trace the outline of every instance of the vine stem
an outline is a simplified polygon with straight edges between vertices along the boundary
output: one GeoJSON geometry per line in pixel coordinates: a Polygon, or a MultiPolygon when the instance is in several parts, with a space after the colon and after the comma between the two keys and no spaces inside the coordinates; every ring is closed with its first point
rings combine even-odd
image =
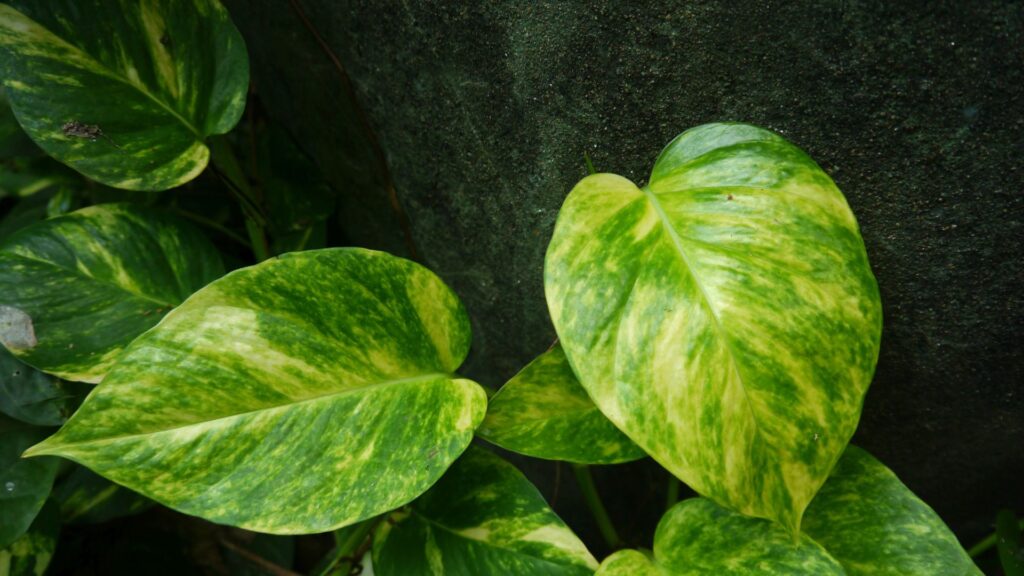
{"type": "Polygon", "coordinates": [[[355,563],[362,559],[356,557],[355,553],[370,536],[382,517],[375,517],[351,526],[334,531],[336,545],[321,564],[322,568],[314,572],[318,576],[326,576],[330,574],[348,574],[355,563]]]}
{"type": "Polygon", "coordinates": [[[209,139],[207,143],[211,152],[211,158],[216,174],[223,179],[230,190],[238,196],[242,211],[245,216],[245,223],[251,246],[256,260],[260,262],[269,258],[269,245],[266,237],[265,226],[265,220],[260,212],[260,199],[255,190],[251,187],[231,146],[224,136],[216,136],[209,139]]]}
{"type": "Polygon", "coordinates": [[[572,468],[578,482],[587,505],[591,511],[601,533],[607,544],[613,551],[623,547],[622,543],[602,501],[598,493],[588,465],[572,464],[572,468]]]}
{"type": "Polygon", "coordinates": [[[666,502],[666,511],[674,506],[679,500],[679,496],[681,484],[679,480],[675,476],[670,473],[667,487],[666,502]]]}

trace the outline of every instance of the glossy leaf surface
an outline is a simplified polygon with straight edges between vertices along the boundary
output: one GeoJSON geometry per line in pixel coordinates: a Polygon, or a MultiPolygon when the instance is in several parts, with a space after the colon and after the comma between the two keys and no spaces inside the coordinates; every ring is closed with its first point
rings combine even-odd
{"type": "Polygon", "coordinates": [[[477,434],[504,449],[534,457],[588,464],[608,464],[624,462],[641,458],[647,455],[623,434],[599,411],[578,381],[567,361],[561,346],[557,345],[533,361],[503,386],[489,402],[487,415],[477,434]]]}
{"type": "Polygon", "coordinates": [[[400,513],[397,522],[385,522],[375,535],[373,557],[374,572],[380,576],[498,576],[512,574],[549,575],[590,575],[598,565],[582,543],[549,507],[535,487],[512,465],[482,448],[473,447],[468,450],[433,488],[413,503],[410,510],[400,513]]]}
{"type": "Polygon", "coordinates": [[[0,5],[0,57],[6,94],[22,127],[44,151],[93,179],[112,186],[136,190],[164,190],[191,180],[205,168],[210,154],[203,140],[209,135],[225,133],[235,125],[244,108],[248,85],[248,59],[243,39],[217,0],[114,0],[19,0],[0,5]]]}
{"type": "Polygon", "coordinates": [[[0,548],[5,547],[25,533],[42,507],[50,491],[57,469],[58,459],[48,458],[29,460],[20,459],[23,451],[46,436],[47,429],[32,427],[0,416],[0,548]]]}
{"type": "Polygon", "coordinates": [[[934,511],[911,492],[889,469],[863,450],[849,446],[828,481],[807,510],[804,526],[805,532],[826,548],[845,568],[848,576],[961,576],[981,574],[953,534],[934,511]]]}
{"type": "Polygon", "coordinates": [[[485,412],[486,395],[478,385],[453,374],[469,350],[470,330],[465,311],[454,294],[435,275],[419,265],[383,253],[357,249],[332,249],[289,254],[231,273],[199,291],[126,349],[115,367],[60,432],[28,453],[62,455],[169,507],[218,522],[270,533],[303,533],[327,531],[401,506],[428,489],[466,447],[485,412]]]}
{"type": "Polygon", "coordinates": [[[60,527],[60,517],[55,503],[47,502],[33,521],[27,532],[6,547],[0,549],[0,576],[44,576],[56,550],[60,527]]]}
{"type": "Polygon", "coordinates": [[[185,221],[160,212],[128,205],[99,205],[29,226],[0,244],[0,342],[23,361],[42,370],[72,380],[94,382],[101,380],[121,351],[133,339],[156,324],[163,315],[195,291],[224,273],[218,252],[204,235],[185,221]]]}
{"type": "Polygon", "coordinates": [[[600,410],[642,448],[698,492],[744,514],[777,520],[796,533],[802,513],[824,481],[854,431],[878,354],[881,320],[879,295],[855,220],[845,200],[828,176],[804,153],[775,134],[746,124],[709,124],[684,132],[663,151],[654,167],[649,185],[641,189],[619,175],[599,174],[585,178],[571,192],[561,210],[545,263],[546,296],[555,326],[570,363],[600,410]]]}
{"type": "Polygon", "coordinates": [[[22,422],[40,426],[58,426],[64,423],[85,397],[90,387],[86,384],[65,382],[55,377],[43,373],[21,362],[0,345],[0,412],[22,422]]]}

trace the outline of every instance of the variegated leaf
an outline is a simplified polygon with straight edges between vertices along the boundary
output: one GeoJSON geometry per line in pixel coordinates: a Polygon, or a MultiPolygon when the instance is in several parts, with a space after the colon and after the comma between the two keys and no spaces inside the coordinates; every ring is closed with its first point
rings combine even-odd
{"type": "Polygon", "coordinates": [[[489,402],[487,415],[477,432],[479,436],[505,449],[533,457],[587,464],[610,464],[636,460],[647,455],[617,429],[596,407],[576,378],[559,344],[534,360],[503,386],[489,402]]]}
{"type": "Polygon", "coordinates": [[[807,510],[804,523],[805,532],[826,548],[844,567],[848,576],[972,576],[981,574],[954,535],[932,509],[918,498],[886,467],[862,449],[849,446],[829,479],[807,510]]]}
{"type": "Polygon", "coordinates": [[[615,576],[629,574],[645,574],[671,576],[705,576],[711,574],[723,576],[771,575],[786,576],[845,576],[844,569],[821,546],[805,535],[796,540],[778,525],[765,520],[745,516],[726,509],[705,498],[692,498],[679,503],[666,513],[657,527],[654,544],[654,560],[650,561],[641,554],[632,551],[620,552],[607,558],[598,574],[604,576],[615,576]]]}
{"type": "Polygon", "coordinates": [[[6,547],[0,549],[0,576],[44,576],[55,552],[61,524],[59,512],[54,502],[46,502],[26,533],[6,547]]]}
{"type": "Polygon", "coordinates": [[[183,183],[197,176],[208,163],[209,151],[203,141],[209,135],[225,133],[235,125],[244,108],[248,84],[248,60],[243,40],[223,7],[215,0],[14,0],[0,6],[0,64],[8,98],[22,127],[44,151],[93,179],[112,186],[136,190],[163,190],[183,183]]]}
{"type": "Polygon", "coordinates": [[[660,154],[649,184],[641,189],[619,175],[599,174],[585,178],[570,193],[560,213],[545,263],[546,295],[556,331],[581,382],[604,414],[648,453],[701,494],[745,514],[776,520],[796,534],[804,509],[825,480],[856,427],[879,348],[881,313],[878,291],[855,220],[845,200],[828,176],[806,154],[773,133],[743,124],[709,124],[684,132],[660,154]]]}
{"type": "Polygon", "coordinates": [[[28,426],[0,415],[0,549],[17,540],[27,530],[45,502],[55,478],[58,462],[54,457],[27,461],[20,458],[23,451],[46,436],[47,429],[28,426]]]}
{"type": "Polygon", "coordinates": [[[394,519],[385,522],[374,536],[373,563],[377,576],[500,576],[516,574],[559,576],[592,574],[598,564],[584,545],[549,507],[535,487],[514,466],[482,448],[471,447],[435,486],[394,519]]]}
{"type": "Polygon", "coordinates": [[[62,523],[97,523],[124,516],[132,515],[150,508],[154,503],[150,500],[123,486],[115,484],[84,467],[77,466],[71,472],[59,480],[54,488],[52,498],[59,506],[62,523]]]}
{"type": "Polygon", "coordinates": [[[91,388],[88,384],[67,382],[41,372],[19,361],[0,345],[0,412],[19,421],[39,426],[58,426],[64,423],[81,402],[91,388]]]}
{"type": "Polygon", "coordinates": [[[419,265],[383,253],[357,249],[328,249],[288,254],[229,274],[197,292],[123,352],[113,370],[58,433],[25,453],[62,455],[169,507],[218,522],[270,533],[306,533],[330,530],[391,510],[412,500],[434,483],[468,444],[485,411],[486,395],[478,385],[453,374],[470,347],[470,325],[460,301],[434,274],[419,265]]]}
{"type": "Polygon", "coordinates": [[[98,205],[29,226],[0,243],[0,342],[21,360],[44,371],[71,380],[93,382],[101,380],[124,347],[137,336],[155,325],[163,315],[199,288],[224,274],[219,254],[203,234],[181,219],[150,209],[129,205],[98,205]]]}

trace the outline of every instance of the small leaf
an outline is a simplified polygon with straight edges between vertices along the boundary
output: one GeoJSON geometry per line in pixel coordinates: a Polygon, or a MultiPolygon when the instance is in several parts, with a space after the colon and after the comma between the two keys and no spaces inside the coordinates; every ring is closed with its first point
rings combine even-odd
{"type": "Polygon", "coordinates": [[[373,550],[373,566],[378,576],[498,576],[511,574],[590,575],[598,565],[584,545],[549,507],[535,487],[513,466],[482,448],[471,447],[433,488],[412,504],[410,510],[400,513],[397,523],[389,518],[375,534],[373,550]]]}
{"type": "Polygon", "coordinates": [[[502,448],[533,457],[587,464],[608,464],[624,462],[641,458],[647,455],[623,434],[598,410],[576,378],[559,344],[534,360],[503,386],[489,402],[487,415],[477,434],[502,448]]]}
{"type": "Polygon", "coordinates": [[[845,576],[844,570],[822,547],[803,534],[797,541],[778,525],[762,519],[748,517],[723,508],[706,498],[695,498],[682,501],[667,512],[657,527],[654,543],[654,561],[645,563],[646,558],[635,552],[620,552],[606,559],[598,574],[604,576],[630,575],[629,568],[635,569],[634,574],[661,574],[667,576],[704,576],[710,574],[725,576],[767,575],[790,576],[845,576]]]}
{"type": "Polygon", "coordinates": [[[824,481],[855,429],[878,355],[881,324],[880,297],[853,214],[835,184],[807,155],[774,133],[743,124],[709,124],[687,131],[670,143],[656,162],[649,185],[641,189],[623,177],[600,173],[583,179],[568,196],[561,210],[545,261],[546,295],[556,332],[581,383],[602,412],[644,450],[699,493],[744,514],[776,520],[797,534],[802,513],[824,481]]]}
{"type": "Polygon", "coordinates": [[[46,372],[72,380],[98,382],[108,370],[125,345],[160,321],[163,315],[202,286],[224,273],[218,252],[202,233],[183,220],[149,209],[128,205],[99,205],[29,226],[0,244],[0,341],[18,358],[46,372]]]}
{"type": "Polygon", "coordinates": [[[981,574],[952,533],[933,510],[918,498],[887,468],[863,450],[850,445],[827,482],[806,512],[804,526],[805,532],[826,548],[844,567],[848,576],[960,576],[981,574]]]}
{"type": "Polygon", "coordinates": [[[7,576],[41,576],[45,573],[56,550],[60,527],[60,517],[55,504],[47,501],[26,532],[5,548],[0,548],[0,574],[7,576]]]}
{"type": "Polygon", "coordinates": [[[6,94],[22,127],[44,151],[93,179],[112,186],[136,190],[163,190],[189,181],[205,168],[210,154],[203,140],[209,135],[225,133],[234,126],[243,111],[248,85],[248,60],[243,40],[223,7],[214,0],[169,1],[91,0],[64,2],[56,0],[19,0],[0,5],[0,60],[6,94]]]}
{"type": "Polygon", "coordinates": [[[24,450],[47,435],[47,429],[28,426],[0,416],[0,548],[6,547],[25,533],[45,502],[56,475],[58,460],[54,458],[26,460],[20,458],[24,450]]]}
{"type": "Polygon", "coordinates": [[[55,377],[47,375],[19,361],[4,348],[0,346],[0,412],[20,421],[39,426],[58,426],[64,423],[85,397],[90,387],[85,384],[64,382],[55,377]]]}
{"type": "Polygon", "coordinates": [[[197,292],[126,349],[109,375],[61,430],[26,455],[51,454],[67,457],[118,483],[170,507],[214,521],[263,532],[289,534],[327,531],[386,512],[411,501],[431,486],[466,447],[485,412],[486,395],[478,385],[453,374],[469,350],[470,325],[458,298],[432,273],[417,264],[379,252],[356,249],[329,249],[289,254],[233,272],[197,292]]]}
{"type": "Polygon", "coordinates": [[[115,484],[84,467],[76,466],[73,471],[58,482],[53,491],[53,500],[59,505],[61,518],[64,523],[97,523],[120,517],[132,515],[150,508],[154,503],[150,500],[122,486],[115,484]]]}

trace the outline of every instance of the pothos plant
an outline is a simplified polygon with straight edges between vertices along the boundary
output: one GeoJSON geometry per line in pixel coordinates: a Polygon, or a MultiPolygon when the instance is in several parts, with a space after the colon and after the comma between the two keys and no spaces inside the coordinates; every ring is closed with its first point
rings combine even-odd
{"type": "MultiPolygon", "coordinates": [[[[212,165],[241,206],[256,265],[235,268],[203,233],[175,210],[135,203],[97,203],[72,211],[51,206],[51,215],[0,239],[0,386],[6,418],[0,421],[0,572],[41,573],[52,553],[62,516],[109,514],[113,494],[122,513],[156,503],[215,522],[271,534],[337,533],[338,547],[321,572],[348,572],[368,548],[376,574],[846,574],[955,575],[980,573],[938,516],[869,453],[849,445],[878,356],[882,318],[878,291],[854,216],[836,185],[806,154],[776,134],[745,124],[708,124],[685,131],[663,150],[643,187],[613,174],[591,174],[569,192],[558,218],[543,269],[547,303],[560,341],[493,394],[458,373],[471,343],[469,319],[456,294],[422,264],[360,247],[309,249],[272,226],[272,197],[254,189],[225,134],[237,124],[245,106],[249,67],[242,38],[216,0],[18,1],[0,4],[0,58],[6,95],[18,123],[42,151],[101,186],[154,193],[187,184],[212,165]],[[614,533],[596,500],[586,465],[619,463],[650,456],[699,494],[667,510],[650,550],[619,550],[599,563],[515,466],[473,441],[474,435],[521,455],[572,462],[608,536],[614,533]],[[80,464],[51,490],[59,471],[59,457],[80,464]],[[75,385],[92,387],[75,410],[75,385]]],[[[11,188],[25,196],[52,185],[48,182],[11,188]]]]}

